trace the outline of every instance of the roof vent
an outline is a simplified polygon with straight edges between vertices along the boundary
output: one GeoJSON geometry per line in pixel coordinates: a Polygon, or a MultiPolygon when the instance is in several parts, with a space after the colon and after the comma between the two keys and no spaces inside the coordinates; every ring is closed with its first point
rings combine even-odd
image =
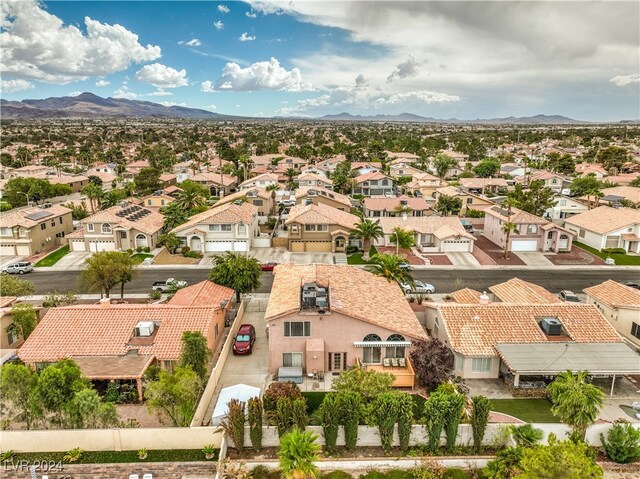
{"type": "Polygon", "coordinates": [[[239,206],[243,204],[243,201],[239,199],[233,202],[234,205],[239,206]]]}
{"type": "Polygon", "coordinates": [[[408,200],[400,200],[400,204],[403,206],[407,206],[408,204],[408,200]]]}
{"type": "Polygon", "coordinates": [[[160,196],[164,194],[163,190],[157,190],[155,191],[154,191],[153,195],[156,196],[160,196]]]}
{"type": "Polygon", "coordinates": [[[125,200],[126,201],[122,201],[119,203],[120,207],[126,208],[129,204],[129,202],[125,200]]]}
{"type": "Polygon", "coordinates": [[[482,304],[488,304],[490,303],[490,299],[485,290],[479,297],[479,303],[482,304]]]}
{"type": "Polygon", "coordinates": [[[540,326],[546,335],[551,336],[558,336],[562,334],[562,323],[556,318],[542,318],[541,323],[540,321],[540,326]]]}
{"type": "Polygon", "coordinates": [[[155,325],[153,321],[141,321],[136,324],[135,330],[135,337],[151,337],[155,329],[155,325]]]}

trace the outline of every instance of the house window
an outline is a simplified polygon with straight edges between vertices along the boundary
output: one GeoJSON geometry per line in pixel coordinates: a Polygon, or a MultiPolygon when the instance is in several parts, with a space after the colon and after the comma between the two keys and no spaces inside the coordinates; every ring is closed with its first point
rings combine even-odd
{"type": "Polygon", "coordinates": [[[214,337],[216,340],[219,334],[219,327],[217,323],[214,328],[214,337]]]}
{"type": "Polygon", "coordinates": [[[8,227],[3,227],[1,228],[0,229],[0,235],[5,236],[11,236],[13,235],[13,231],[12,228],[8,227]]]}
{"type": "Polygon", "coordinates": [[[631,333],[633,336],[639,339],[640,339],[640,326],[638,323],[632,322],[631,333]]]}
{"type": "Polygon", "coordinates": [[[65,233],[63,230],[62,232],[56,233],[56,237],[58,238],[62,238],[65,237],[65,233]]]}
{"type": "Polygon", "coordinates": [[[537,232],[537,225],[533,224],[535,225],[528,225],[527,228],[527,233],[530,234],[536,234],[537,232]]]}
{"type": "Polygon", "coordinates": [[[473,198],[471,197],[467,197],[466,200],[466,204],[472,204],[473,202],[473,198]]]}
{"type": "Polygon", "coordinates": [[[552,179],[552,184],[557,184],[557,179],[555,178],[552,179]]]}
{"type": "Polygon", "coordinates": [[[460,372],[463,368],[463,356],[457,353],[454,353],[454,369],[460,372]]]}
{"type": "Polygon", "coordinates": [[[125,231],[120,231],[119,234],[120,239],[126,239],[127,237],[127,232],[125,231]]]}
{"type": "Polygon", "coordinates": [[[231,224],[212,224],[214,225],[209,225],[209,231],[216,232],[230,232],[232,231],[231,224]]]}
{"type": "Polygon", "coordinates": [[[19,237],[26,237],[27,235],[27,231],[29,231],[25,228],[21,228],[23,227],[19,228],[18,233],[19,237]]]}
{"type": "Polygon", "coordinates": [[[585,236],[585,230],[581,229],[580,228],[578,235],[580,238],[584,238],[585,236]]]}
{"type": "Polygon", "coordinates": [[[40,226],[41,230],[45,230],[46,228],[46,223],[41,223],[40,226]]]}
{"type": "Polygon", "coordinates": [[[8,341],[8,345],[12,345],[14,342],[18,341],[19,337],[15,324],[11,324],[10,326],[6,328],[7,337],[8,341]]]}
{"type": "Polygon", "coordinates": [[[263,200],[253,200],[253,205],[258,206],[263,206],[263,200]]]}
{"type": "Polygon", "coordinates": [[[110,224],[102,224],[101,226],[101,230],[103,234],[107,234],[111,233],[111,228],[110,224]]]}
{"type": "Polygon", "coordinates": [[[473,358],[472,363],[472,372],[488,372],[491,370],[492,362],[492,358],[473,358]]]}
{"type": "Polygon", "coordinates": [[[161,199],[161,206],[164,206],[165,204],[165,200],[163,199],[161,199]]]}
{"type": "Polygon", "coordinates": [[[92,224],[87,224],[87,230],[93,232],[94,230],[94,225],[92,224]]]}
{"type": "Polygon", "coordinates": [[[433,336],[436,338],[438,337],[439,333],[439,318],[436,316],[434,320],[433,336]]]}
{"type": "MultiPolygon", "coordinates": [[[[381,346],[370,346],[363,348],[363,363],[368,364],[381,362],[381,346]]],[[[369,334],[362,340],[365,342],[380,342],[381,338],[376,334],[369,334]]]]}
{"type": "Polygon", "coordinates": [[[327,368],[329,371],[336,370],[334,371],[346,370],[347,358],[347,352],[340,352],[336,353],[328,352],[328,359],[327,368]]]}
{"type": "Polygon", "coordinates": [[[384,179],[386,180],[382,180],[382,186],[388,186],[388,180],[384,179]]]}
{"type": "Polygon", "coordinates": [[[287,353],[283,353],[283,367],[302,367],[302,352],[289,352],[287,353]]]}
{"type": "Polygon", "coordinates": [[[548,232],[547,237],[547,239],[553,239],[553,232],[549,231],[551,232],[548,232]]]}
{"type": "Polygon", "coordinates": [[[566,206],[567,202],[565,199],[563,199],[559,201],[559,206],[566,206]]]}
{"type": "Polygon", "coordinates": [[[55,227],[56,226],[55,219],[55,218],[51,220],[51,227],[55,227]]]}
{"type": "Polygon", "coordinates": [[[241,235],[246,235],[247,232],[246,225],[242,223],[241,222],[238,226],[238,234],[241,235]]]}
{"type": "Polygon", "coordinates": [[[284,337],[310,337],[310,321],[285,321],[284,324],[284,337]]]}
{"type": "MultiPolygon", "coordinates": [[[[386,346],[386,358],[405,358],[405,346],[386,346]]],[[[391,334],[387,339],[387,341],[405,341],[405,339],[402,335],[398,334],[391,334]]]]}
{"type": "Polygon", "coordinates": [[[59,219],[59,224],[62,225],[63,221],[62,217],[57,218],[59,219]]]}

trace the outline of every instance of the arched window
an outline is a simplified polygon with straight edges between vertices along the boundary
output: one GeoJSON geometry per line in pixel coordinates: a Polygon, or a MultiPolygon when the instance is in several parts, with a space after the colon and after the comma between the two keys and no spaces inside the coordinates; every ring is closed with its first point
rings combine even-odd
{"type": "MultiPolygon", "coordinates": [[[[363,348],[363,364],[377,364],[381,362],[381,346],[377,345],[375,346],[370,346],[363,348]]],[[[363,342],[380,342],[381,338],[376,334],[369,334],[364,337],[363,342]]]]}
{"type": "Polygon", "coordinates": [[[246,231],[246,226],[244,223],[240,223],[238,226],[238,235],[243,236],[247,234],[246,231]]]}
{"type": "MultiPolygon", "coordinates": [[[[405,358],[405,346],[386,346],[386,358],[405,358]]],[[[387,341],[392,342],[404,342],[405,338],[401,335],[395,333],[390,335],[387,339],[387,341]]]]}
{"type": "Polygon", "coordinates": [[[101,225],[101,230],[103,234],[106,234],[111,233],[111,225],[106,223],[101,225]]]}

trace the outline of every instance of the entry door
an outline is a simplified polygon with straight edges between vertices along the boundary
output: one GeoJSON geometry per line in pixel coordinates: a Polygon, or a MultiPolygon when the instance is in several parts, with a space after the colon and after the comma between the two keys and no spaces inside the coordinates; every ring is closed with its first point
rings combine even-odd
{"type": "Polygon", "coordinates": [[[327,370],[332,371],[339,371],[347,369],[347,352],[328,352],[328,359],[327,370]]]}

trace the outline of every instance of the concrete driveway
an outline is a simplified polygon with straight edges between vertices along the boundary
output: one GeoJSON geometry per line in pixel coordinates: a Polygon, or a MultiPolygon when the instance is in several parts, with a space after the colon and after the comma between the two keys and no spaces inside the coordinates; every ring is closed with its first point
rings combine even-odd
{"type": "Polygon", "coordinates": [[[20,261],[24,259],[24,257],[18,256],[2,256],[0,259],[0,267],[4,267],[9,264],[20,261]]]}
{"type": "Polygon", "coordinates": [[[49,270],[53,268],[57,270],[74,269],[78,269],[83,267],[84,262],[87,258],[93,254],[92,252],[70,252],[63,257],[52,267],[46,268],[42,268],[43,270],[45,269],[49,270]]]}
{"type": "Polygon", "coordinates": [[[275,248],[254,248],[251,250],[251,254],[262,263],[273,261],[280,264],[282,263],[291,262],[298,264],[320,263],[333,264],[333,253],[315,252],[304,252],[294,253],[290,252],[285,248],[277,247],[275,248]]]}
{"type": "Polygon", "coordinates": [[[221,389],[238,384],[244,384],[260,388],[264,390],[266,386],[269,374],[268,369],[268,341],[266,335],[266,324],[264,320],[266,301],[250,299],[242,321],[245,324],[253,324],[256,330],[256,341],[251,355],[241,356],[229,355],[204,419],[204,425],[208,424],[210,420],[221,389]]]}
{"type": "Polygon", "coordinates": [[[465,252],[457,252],[453,253],[451,252],[446,254],[454,266],[462,266],[466,267],[473,266],[480,266],[480,264],[476,258],[471,253],[465,252]]]}
{"type": "Polygon", "coordinates": [[[537,266],[542,267],[549,266],[553,266],[553,263],[546,258],[541,252],[516,252],[518,253],[511,252],[516,255],[528,266],[537,266]]]}

